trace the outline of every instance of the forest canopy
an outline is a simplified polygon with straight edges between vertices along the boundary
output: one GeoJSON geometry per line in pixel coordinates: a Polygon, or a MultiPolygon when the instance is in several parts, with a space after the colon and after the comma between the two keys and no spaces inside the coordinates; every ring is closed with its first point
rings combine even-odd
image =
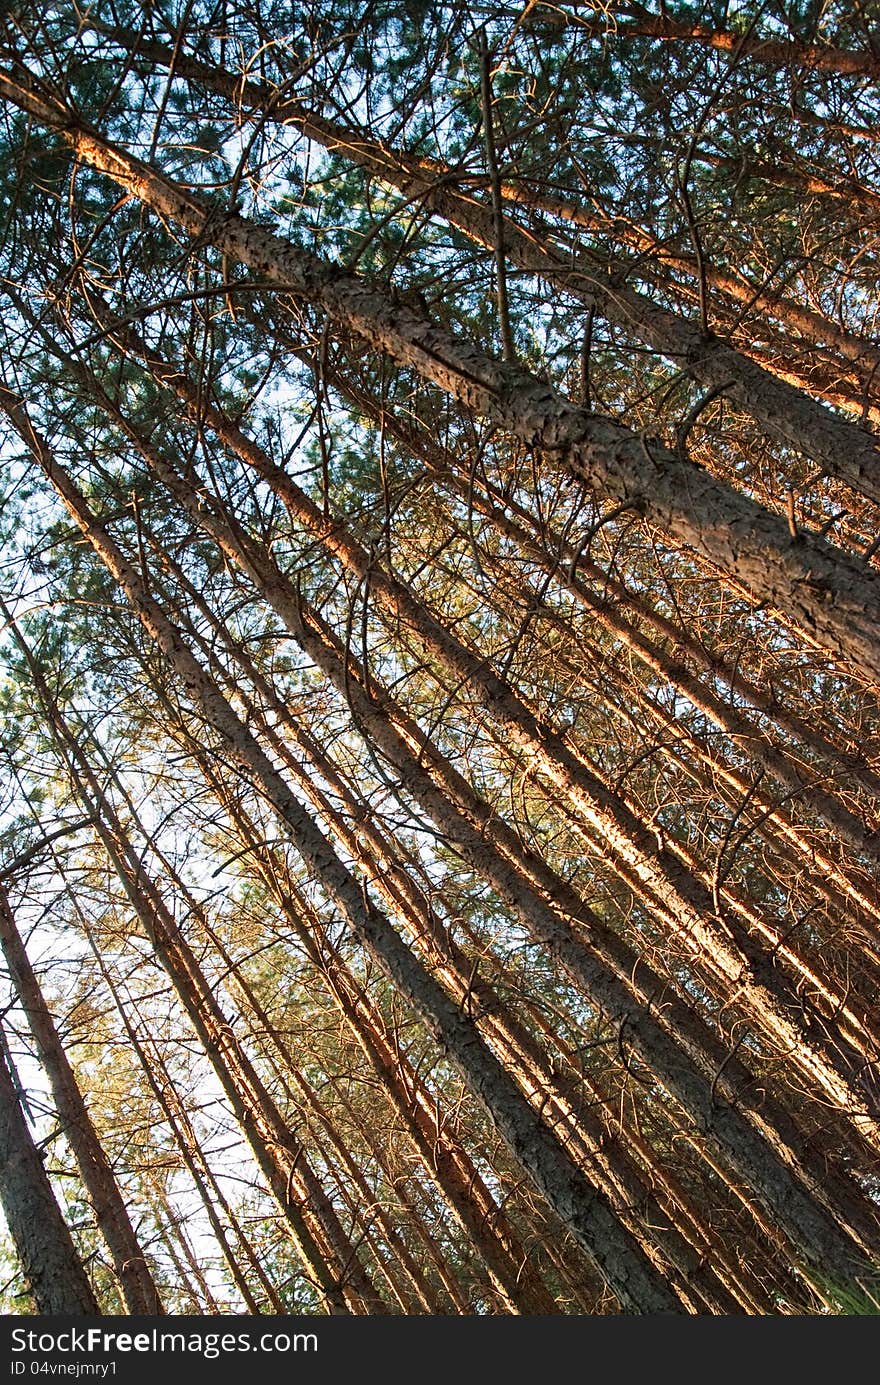
{"type": "Polygon", "coordinates": [[[5,1215],[2,1306],[8,1314],[846,1314],[880,1312],[880,808],[880,340],[880,5],[869,3],[491,3],[481,0],[99,1],[3,5],[0,15],[0,528],[0,1196],[5,1215]]]}

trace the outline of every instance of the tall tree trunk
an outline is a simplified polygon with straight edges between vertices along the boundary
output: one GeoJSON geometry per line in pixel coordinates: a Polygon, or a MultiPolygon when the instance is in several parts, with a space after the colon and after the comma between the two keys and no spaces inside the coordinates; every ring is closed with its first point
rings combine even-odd
{"type": "Polygon", "coordinates": [[[221,1311],[211,1286],[186,1232],[184,1212],[172,1206],[158,1172],[152,1171],[147,1176],[153,1199],[164,1216],[164,1239],[177,1271],[201,1314],[218,1316],[221,1311]]]}
{"type": "MultiPolygon", "coordinates": [[[[399,1273],[409,1285],[409,1291],[402,1296],[396,1283],[389,1283],[405,1314],[411,1312],[413,1302],[417,1310],[432,1314],[442,1311],[432,1288],[382,1203],[373,1193],[334,1125],[333,1119],[303,1073],[289,1045],[279,1032],[247,978],[211,925],[200,904],[188,891],[184,882],[176,875],[171,861],[163,860],[163,864],[192,914],[196,918],[223,962],[232,989],[238,993],[258,1026],[261,1038],[281,1063],[286,1085],[292,1085],[291,1100],[304,1101],[309,1110],[330,1139],[336,1158],[340,1161],[360,1196],[362,1210],[370,1210],[377,1220],[384,1238],[399,1266],[399,1273]]],[[[252,851],[256,845],[254,837],[246,840],[242,844],[252,851]]],[[[552,1300],[542,1300],[542,1308],[553,1311],[552,1300]]],[[[411,1075],[405,1084],[415,1091],[415,1076],[411,1075]]],[[[471,1182],[478,1176],[473,1169],[468,1177],[471,1182]]]]}
{"type": "MultiPolygon", "coordinates": [[[[425,1256],[424,1265],[426,1274],[429,1265],[433,1265],[437,1280],[445,1294],[442,1304],[444,1309],[451,1307],[453,1312],[468,1315],[472,1310],[465,1287],[448,1254],[448,1247],[441,1244],[428,1225],[423,1206],[418,1205],[419,1196],[424,1197],[424,1186],[420,1179],[417,1195],[414,1189],[410,1193],[410,1180],[402,1177],[395,1167],[389,1144],[379,1130],[375,1128],[355,1110],[339,1082],[333,1084],[334,1097],[357,1132],[363,1145],[382,1174],[397,1204],[401,1204],[421,1255],[425,1256]]],[[[449,1210],[457,1222],[454,1208],[450,1203],[449,1210]]],[[[491,1284],[487,1277],[486,1283],[491,1290],[491,1284]]]]}
{"type": "MultiPolygon", "coordinates": [[[[111,1253],[115,1272],[129,1313],[149,1316],[163,1312],[159,1293],[129,1217],[128,1212],[111,1167],[99,1139],[19,933],[5,889],[0,884],[0,944],[19,1000],[36,1043],[39,1059],[48,1076],[62,1131],[73,1152],[84,1184],[92,1204],[99,1227],[111,1253]]],[[[12,624],[11,613],[1,601],[3,616],[12,624]]]]}
{"type": "Polygon", "coordinates": [[[28,1127],[7,1057],[5,1038],[0,1047],[0,1199],[27,1285],[39,1314],[97,1315],[101,1311],[57,1203],[41,1157],[28,1127]]]}
{"type": "Polygon", "coordinates": [[[138,1034],[132,1017],[94,939],[92,930],[88,929],[87,934],[94,958],[113,1000],[129,1041],[138,1060],[146,1082],[173,1135],[182,1160],[196,1188],[231,1277],[249,1311],[258,1315],[261,1310],[228,1237],[225,1222],[232,1229],[253,1273],[258,1277],[269,1304],[275,1313],[284,1314],[285,1307],[243,1232],[216,1179],[195,1135],[184,1106],[155,1045],[150,1055],[138,1034]]]}

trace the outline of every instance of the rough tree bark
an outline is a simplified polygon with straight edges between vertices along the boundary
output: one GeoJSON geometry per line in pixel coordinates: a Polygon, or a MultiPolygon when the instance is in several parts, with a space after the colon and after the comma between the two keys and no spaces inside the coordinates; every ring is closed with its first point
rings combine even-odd
{"type": "Polygon", "coordinates": [[[5,1038],[0,1048],[0,1198],[27,1285],[33,1296],[37,1312],[46,1315],[69,1314],[79,1316],[98,1315],[100,1309],[73,1242],[70,1231],[58,1207],[43,1161],[28,1127],[6,1054],[5,1038]]]}

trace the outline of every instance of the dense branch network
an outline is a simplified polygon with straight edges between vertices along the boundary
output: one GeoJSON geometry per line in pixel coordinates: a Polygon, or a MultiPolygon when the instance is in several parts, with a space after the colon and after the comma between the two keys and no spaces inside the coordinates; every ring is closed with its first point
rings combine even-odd
{"type": "Polygon", "coordinates": [[[880,676],[880,379],[874,308],[877,284],[876,47],[843,5],[812,20],[770,3],[731,29],[724,6],[313,6],[18,6],[0,28],[4,229],[0,410],[4,423],[2,943],[6,992],[0,1061],[3,1205],[22,1271],[20,1300],[41,1312],[427,1314],[685,1313],[752,1314],[875,1311],[880,1222],[880,929],[877,719],[880,676]]]}

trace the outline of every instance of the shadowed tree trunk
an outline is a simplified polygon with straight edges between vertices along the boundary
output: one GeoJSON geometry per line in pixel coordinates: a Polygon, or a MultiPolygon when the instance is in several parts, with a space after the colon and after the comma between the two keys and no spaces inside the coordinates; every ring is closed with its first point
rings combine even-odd
{"type": "Polygon", "coordinates": [[[90,1283],[80,1260],[67,1225],[59,1209],[41,1156],[35,1144],[20,1104],[16,1081],[9,1066],[8,1051],[4,1038],[0,1052],[0,1198],[28,1289],[39,1314],[95,1315],[100,1311],[90,1283]]]}

